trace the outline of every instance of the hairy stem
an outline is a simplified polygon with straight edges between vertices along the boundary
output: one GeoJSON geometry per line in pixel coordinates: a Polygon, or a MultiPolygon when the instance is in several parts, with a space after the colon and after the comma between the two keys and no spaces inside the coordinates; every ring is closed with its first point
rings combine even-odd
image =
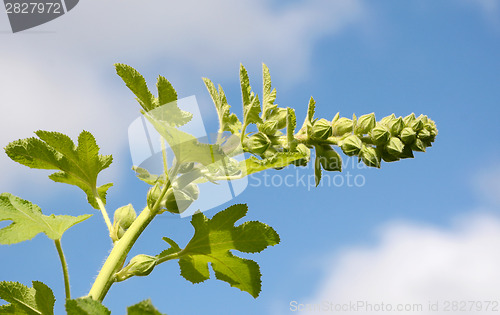
{"type": "MultiPolygon", "coordinates": [[[[151,209],[147,205],[124,234],[120,240],[116,242],[99,273],[96,278],[88,295],[95,300],[102,301],[114,282],[114,274],[118,271],[125,261],[128,254],[140,235],[156,215],[162,200],[171,184],[169,179],[163,188],[159,197],[151,209]]],[[[177,163],[174,162],[169,178],[175,178],[179,167],[177,163]]]]}
{"type": "Polygon", "coordinates": [[[129,252],[141,233],[153,219],[155,215],[147,206],[136,219],[125,233],[122,238],[118,241],[116,243],[100,271],[88,295],[95,300],[102,301],[110,288],[114,281],[113,277],[115,273],[124,262],[129,252]]]}
{"type": "Polygon", "coordinates": [[[111,233],[112,229],[112,224],[109,217],[104,204],[101,198],[96,194],[97,197],[95,197],[96,201],[98,204],[103,217],[107,226],[109,233],[111,233]]]}
{"type": "Polygon", "coordinates": [[[60,259],[63,273],[65,289],[65,295],[67,300],[71,299],[70,286],[68,269],[67,264],[62,248],[60,239],[56,239],[58,240],[54,240],[55,245],[60,259]]]}

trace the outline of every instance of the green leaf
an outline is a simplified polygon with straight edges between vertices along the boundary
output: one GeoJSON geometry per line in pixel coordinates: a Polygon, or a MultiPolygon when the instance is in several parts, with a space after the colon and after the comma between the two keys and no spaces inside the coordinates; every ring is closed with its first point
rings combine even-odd
{"type": "Polygon", "coordinates": [[[315,100],[311,96],[308,106],[306,121],[312,124],[315,112],[315,100]]]}
{"type": "Polygon", "coordinates": [[[76,146],[70,138],[62,133],[42,131],[35,132],[40,139],[34,137],[15,141],[8,144],[5,150],[8,156],[13,160],[23,165],[33,168],[42,169],[61,170],[50,175],[49,178],[56,182],[66,183],[77,186],[86,193],[88,201],[95,209],[100,209],[95,199],[98,195],[105,203],[107,189],[113,185],[110,183],[97,188],[96,186],[98,174],[112,163],[112,155],[99,155],[99,149],[93,136],[90,132],[82,131],[78,138],[78,146],[76,146]]]}
{"type": "MultiPolygon", "coordinates": [[[[208,263],[210,263],[217,279],[227,282],[231,285],[249,293],[256,298],[261,290],[261,276],[258,264],[254,261],[234,256],[230,250],[237,250],[241,252],[250,253],[260,252],[269,246],[279,244],[279,236],[271,227],[263,223],[255,221],[249,221],[235,227],[234,224],[247,214],[247,206],[243,204],[236,204],[218,213],[210,220],[201,213],[193,215],[191,222],[195,230],[194,236],[185,248],[175,253],[179,249],[170,249],[158,256],[159,260],[168,255],[176,254],[175,258],[179,258],[179,264],[182,276],[190,282],[198,283],[209,279],[208,263]]],[[[167,241],[175,248],[177,244],[168,239],[167,241]]]]}
{"type": "Polygon", "coordinates": [[[53,311],[55,300],[52,290],[47,286],[41,282],[33,281],[33,287],[31,288],[17,282],[8,282],[4,281],[0,283],[0,298],[12,304],[0,307],[0,314],[22,314],[53,315],[53,311]]]}
{"type": "Polygon", "coordinates": [[[157,80],[158,98],[158,99],[160,106],[169,103],[173,102],[177,100],[177,93],[170,82],[165,78],[163,76],[159,76],[157,80]]]}
{"type": "Polygon", "coordinates": [[[4,315],[5,314],[24,315],[28,314],[23,310],[19,308],[15,308],[17,307],[13,304],[7,304],[5,305],[1,305],[0,308],[0,314],[4,315]]]}
{"type": "Polygon", "coordinates": [[[42,314],[53,315],[53,311],[55,302],[55,298],[53,292],[48,286],[41,282],[37,281],[32,282],[34,288],[36,292],[35,296],[35,300],[38,307],[42,314]]]}
{"type": "Polygon", "coordinates": [[[138,101],[145,111],[151,110],[154,108],[153,101],[154,103],[154,98],[147,86],[146,82],[144,78],[140,73],[130,66],[124,64],[116,63],[115,66],[117,74],[119,75],[126,84],[129,89],[136,95],[138,101]]]}
{"type": "Polygon", "coordinates": [[[43,215],[39,206],[8,193],[4,193],[0,195],[0,221],[9,220],[14,222],[8,226],[0,229],[0,244],[13,244],[32,239],[36,235],[43,232],[50,238],[54,240],[60,239],[65,231],[74,225],[83,221],[92,215],[81,215],[77,217],[62,215],[55,216],[53,214],[49,216],[43,215]]]}
{"type": "Polygon", "coordinates": [[[180,109],[177,104],[177,94],[170,82],[160,75],[157,82],[158,94],[158,98],[154,100],[154,109],[162,106],[162,110],[156,113],[160,113],[164,116],[156,118],[176,127],[185,125],[187,123],[192,119],[193,115],[186,111],[180,109]]]}
{"type": "Polygon", "coordinates": [[[127,315],[164,315],[164,314],[158,311],[152,304],[151,300],[149,299],[148,299],[127,308],[127,315]]]}
{"type": "Polygon", "coordinates": [[[261,110],[260,102],[258,98],[251,90],[248,74],[246,70],[243,65],[240,65],[240,81],[242,94],[243,108],[243,131],[250,123],[262,123],[262,120],[259,115],[261,110]]]}
{"type": "Polygon", "coordinates": [[[263,92],[262,115],[262,119],[264,120],[268,118],[270,113],[275,109],[276,109],[278,105],[273,103],[276,99],[276,89],[271,89],[271,79],[269,69],[263,62],[262,66],[263,70],[263,92]]]}
{"type": "Polygon", "coordinates": [[[278,152],[272,157],[260,160],[253,156],[247,159],[240,162],[240,167],[244,172],[245,175],[248,175],[262,171],[272,168],[281,168],[285,167],[289,165],[295,161],[303,158],[307,158],[307,156],[299,152],[278,152]]]}
{"type": "Polygon", "coordinates": [[[289,150],[294,151],[297,144],[297,143],[294,136],[295,132],[296,124],[296,117],[294,109],[290,108],[287,108],[287,118],[286,122],[287,134],[287,143],[289,150]]]}
{"type": "Polygon", "coordinates": [[[135,166],[131,168],[136,172],[136,176],[141,180],[145,182],[150,185],[154,185],[158,182],[163,183],[165,180],[164,175],[157,175],[149,173],[149,171],[143,168],[135,166]]]}
{"type": "Polygon", "coordinates": [[[162,239],[170,245],[170,248],[167,249],[161,252],[158,256],[159,257],[165,257],[169,255],[177,253],[181,251],[181,249],[177,243],[171,239],[167,237],[163,237],[162,239]]]}
{"type": "Polygon", "coordinates": [[[221,159],[225,156],[220,146],[201,143],[193,136],[174,127],[164,123],[161,120],[157,119],[158,113],[164,109],[162,107],[149,112],[144,115],[155,128],[162,137],[166,140],[173,152],[179,164],[194,162],[198,162],[204,165],[209,165],[221,159]]]}
{"type": "Polygon", "coordinates": [[[241,127],[241,123],[238,118],[234,113],[230,113],[230,106],[227,101],[225,94],[221,86],[219,85],[217,90],[211,80],[204,78],[202,78],[216,108],[218,115],[219,122],[220,132],[228,131],[234,134],[240,133],[241,127]]]}
{"type": "Polygon", "coordinates": [[[68,315],[108,315],[112,313],[103,305],[98,301],[94,300],[90,297],[85,298],[81,298],[69,300],[66,300],[66,310],[68,315]]]}

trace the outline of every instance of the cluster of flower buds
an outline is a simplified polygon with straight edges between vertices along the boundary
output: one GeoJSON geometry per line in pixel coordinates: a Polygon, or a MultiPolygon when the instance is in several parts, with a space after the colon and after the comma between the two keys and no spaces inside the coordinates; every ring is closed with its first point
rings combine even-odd
{"type": "Polygon", "coordinates": [[[125,280],[133,276],[146,276],[150,274],[156,265],[157,261],[157,257],[141,254],[132,258],[128,264],[118,272],[115,275],[115,281],[120,282],[125,280]]]}
{"type": "Polygon", "coordinates": [[[242,145],[244,150],[261,157],[262,158],[269,158],[273,156],[278,152],[283,150],[283,133],[280,131],[286,127],[287,115],[287,109],[285,108],[276,107],[264,115],[262,123],[258,123],[257,126],[258,132],[244,138],[242,145]]]}
{"type": "MultiPolygon", "coordinates": [[[[199,196],[199,190],[198,186],[194,183],[190,183],[181,188],[180,189],[175,181],[160,200],[158,213],[163,213],[161,212],[167,211],[178,214],[186,210],[199,196]]],[[[147,197],[148,207],[153,208],[154,204],[160,199],[162,190],[161,185],[157,184],[149,190],[147,197]]]]}
{"type": "Polygon", "coordinates": [[[136,218],[136,213],[132,205],[130,204],[119,208],[115,211],[114,216],[114,220],[112,228],[110,232],[110,236],[114,242],[118,241],[122,237],[125,232],[132,224],[136,218]]]}
{"type": "Polygon", "coordinates": [[[380,167],[381,160],[388,162],[396,161],[400,159],[413,157],[413,151],[425,152],[426,148],[431,146],[434,141],[437,134],[437,129],[434,121],[423,115],[416,117],[413,113],[405,117],[397,117],[393,114],[382,119],[377,123],[374,114],[372,113],[351,120],[342,118],[333,123],[333,134],[338,137],[342,137],[339,144],[345,154],[349,156],[358,156],[366,165],[374,167],[380,167]]]}

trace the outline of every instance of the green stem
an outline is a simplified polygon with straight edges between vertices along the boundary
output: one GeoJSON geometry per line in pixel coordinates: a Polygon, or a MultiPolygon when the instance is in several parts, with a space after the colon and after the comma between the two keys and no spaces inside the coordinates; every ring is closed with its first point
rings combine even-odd
{"type": "MultiPolygon", "coordinates": [[[[144,209],[127,230],[119,241],[116,242],[99,273],[96,278],[88,295],[95,300],[102,301],[113,283],[115,282],[114,275],[124,263],[127,256],[133,246],[140,235],[148,225],[155,217],[160,206],[161,201],[170,187],[172,182],[168,181],[163,188],[159,197],[151,209],[147,205],[144,209]]],[[[178,165],[174,160],[174,164],[170,171],[169,178],[175,178],[179,167],[178,165]]]]}
{"type": "Polygon", "coordinates": [[[105,206],[101,198],[96,194],[97,197],[95,197],[96,202],[97,202],[103,217],[107,226],[109,233],[111,233],[112,229],[112,224],[105,208],[105,206]]]}
{"type": "Polygon", "coordinates": [[[115,243],[115,245],[105,262],[98,275],[88,295],[95,300],[102,301],[110,288],[114,281],[113,277],[115,272],[117,271],[124,262],[129,252],[141,233],[153,219],[155,215],[148,207],[146,207],[127,230],[121,239],[115,243]]]}
{"type": "Polygon", "coordinates": [[[70,286],[68,269],[65,257],[62,248],[60,239],[56,239],[58,240],[54,240],[57,251],[61,262],[64,280],[65,290],[66,299],[68,300],[71,299],[70,286]]]}

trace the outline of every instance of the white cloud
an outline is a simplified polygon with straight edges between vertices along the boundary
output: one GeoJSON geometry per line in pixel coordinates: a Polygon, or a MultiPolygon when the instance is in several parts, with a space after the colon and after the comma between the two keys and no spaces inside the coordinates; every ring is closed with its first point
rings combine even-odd
{"type": "MultiPolygon", "coordinates": [[[[196,77],[215,73],[233,76],[239,62],[267,62],[273,65],[273,70],[292,82],[306,73],[314,43],[321,37],[335,34],[351,24],[361,24],[365,10],[360,0],[323,1],[319,0],[298,2],[274,8],[266,1],[231,1],[227,0],[205,1],[153,1],[111,0],[102,2],[81,1],[72,11],[57,19],[27,32],[16,34],[2,33],[2,49],[0,53],[0,102],[2,110],[0,121],[0,146],[5,146],[9,141],[30,136],[36,129],[57,130],[75,136],[83,129],[91,130],[107,152],[116,152],[125,145],[126,127],[138,111],[136,107],[127,106],[133,101],[131,94],[116,93],[108,78],[115,78],[111,64],[117,61],[157,68],[168,64],[169,76],[189,77],[188,73],[196,72],[196,77]]],[[[1,154],[0,167],[3,171],[0,186],[11,185],[15,179],[11,173],[17,172],[5,155],[1,154]]],[[[9,29],[5,14],[0,14],[0,25],[3,30],[9,29]]],[[[165,73],[159,70],[154,75],[165,73]]]]}
{"type": "MultiPolygon", "coordinates": [[[[354,248],[340,254],[337,259],[331,260],[325,278],[315,295],[310,299],[297,302],[324,305],[322,301],[329,301],[337,305],[351,302],[366,301],[374,307],[382,302],[396,308],[398,304],[422,304],[423,310],[413,314],[431,314],[444,313],[445,301],[497,300],[500,289],[500,250],[500,219],[489,215],[471,215],[456,222],[452,229],[446,229],[407,223],[392,223],[381,231],[379,244],[372,248],[354,248]],[[430,301],[440,303],[440,312],[430,312],[428,306],[430,301]]],[[[342,314],[386,314],[382,312],[361,311],[356,312],[338,312],[342,314]]],[[[460,312],[460,314],[476,314],[479,312],[460,312]]],[[[450,314],[459,313],[450,310],[450,314]]]]}

